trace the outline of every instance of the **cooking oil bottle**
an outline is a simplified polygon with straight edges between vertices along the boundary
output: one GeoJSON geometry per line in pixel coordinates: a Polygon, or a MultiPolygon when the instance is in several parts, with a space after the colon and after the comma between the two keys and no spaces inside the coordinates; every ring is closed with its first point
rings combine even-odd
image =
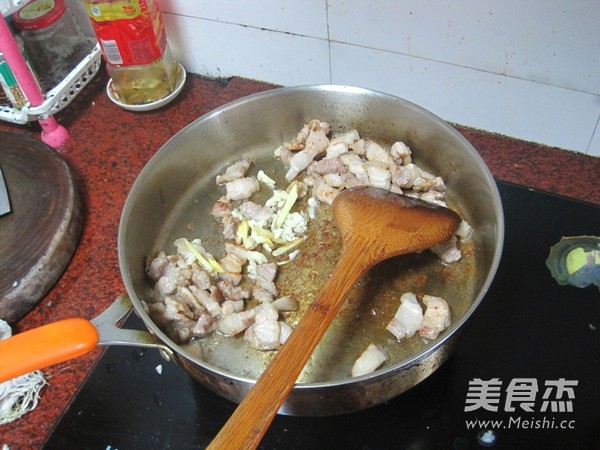
{"type": "Polygon", "coordinates": [[[179,64],[174,60],[170,50],[160,11],[155,0],[82,0],[87,12],[98,40],[112,80],[112,86],[120,101],[125,104],[138,105],[155,102],[168,96],[174,91],[181,76],[179,64]]]}

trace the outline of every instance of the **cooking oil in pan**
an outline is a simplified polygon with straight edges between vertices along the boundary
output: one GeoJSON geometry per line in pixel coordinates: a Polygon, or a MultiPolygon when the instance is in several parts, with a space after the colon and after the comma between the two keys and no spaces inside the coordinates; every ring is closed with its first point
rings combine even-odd
{"type": "MultiPolygon", "coordinates": [[[[382,368],[408,361],[436,344],[417,336],[398,342],[386,328],[400,304],[400,296],[406,292],[414,292],[419,297],[425,294],[443,297],[450,305],[453,323],[459,320],[470,307],[479,287],[476,251],[477,229],[472,240],[461,244],[462,259],[452,264],[443,264],[433,252],[399,256],[380,263],[365,274],[356,284],[299,378],[303,383],[336,381],[349,379],[353,363],[371,342],[383,346],[391,357],[382,368]]],[[[291,263],[280,266],[277,283],[281,296],[290,295],[300,303],[299,311],[285,314],[285,319],[292,327],[298,322],[331,273],[341,251],[341,239],[329,207],[322,204],[308,228],[308,237],[297,256],[291,263]]],[[[207,213],[216,199],[222,194],[214,183],[214,177],[234,161],[229,161],[201,178],[189,191],[190,196],[175,209],[179,212],[165,221],[165,230],[169,233],[157,241],[157,249],[172,250],[172,240],[184,236],[202,238],[204,247],[218,258],[222,257],[223,242],[221,230],[215,220],[207,213]]],[[[207,337],[196,339],[182,347],[200,360],[240,377],[258,378],[275,353],[253,349],[243,340],[243,336],[227,337],[214,333],[207,337]]],[[[262,169],[281,186],[285,186],[285,169],[279,161],[273,160],[272,150],[250,149],[246,155],[255,162],[250,170],[256,172],[262,169]]],[[[257,193],[263,197],[254,199],[258,203],[264,202],[270,194],[269,190],[257,193]]],[[[461,214],[449,195],[449,204],[461,214]]]]}
{"type": "MultiPolygon", "coordinates": [[[[468,309],[475,295],[476,283],[474,279],[475,267],[472,243],[462,244],[463,259],[451,264],[443,264],[436,255],[431,252],[400,256],[381,263],[366,273],[357,283],[300,376],[298,381],[304,383],[337,381],[349,378],[353,363],[371,342],[383,346],[390,356],[384,367],[408,361],[433,344],[417,335],[399,342],[386,328],[400,304],[400,296],[405,292],[413,292],[420,296],[424,294],[440,296],[447,300],[451,308],[453,322],[459,319],[468,309]]],[[[298,322],[329,276],[341,252],[341,239],[329,207],[321,207],[309,227],[308,238],[293,263],[281,266],[277,281],[281,296],[290,295],[301,303],[298,311],[285,314],[285,319],[292,327],[298,322]]],[[[185,348],[200,355],[204,361],[238,376],[254,379],[258,378],[275,353],[252,349],[241,337],[225,337],[216,332],[211,336],[194,341],[185,348]]]]}

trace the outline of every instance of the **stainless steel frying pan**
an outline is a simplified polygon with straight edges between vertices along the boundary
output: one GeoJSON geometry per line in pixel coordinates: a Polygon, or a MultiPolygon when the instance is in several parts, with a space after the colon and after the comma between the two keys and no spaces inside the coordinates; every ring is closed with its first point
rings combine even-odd
{"type": "MultiPolygon", "coordinates": [[[[71,331],[48,332],[54,337],[89,336],[87,344],[76,347],[73,355],[81,354],[97,344],[159,346],[163,355],[188,371],[194,378],[218,394],[235,402],[242,399],[268,362],[272,354],[249,349],[240,338],[224,338],[218,334],[183,345],[176,344],[149,316],[143,304],[152,298],[153,285],[145,272],[146,261],[160,251],[174,252],[173,241],[179,237],[198,238],[218,258],[222,233],[208,211],[223,193],[215,183],[215,176],[244,156],[255,161],[252,170],[262,169],[273,178],[281,178],[286,170],[272,153],[284,141],[292,140],[303,124],[314,118],[329,122],[336,132],[356,128],[362,136],[388,145],[401,139],[412,149],[414,162],[446,180],[448,204],[473,226],[475,233],[471,242],[463,248],[464,257],[457,263],[445,266],[430,252],[398,257],[376,266],[360,280],[310,360],[280,412],[293,415],[327,415],[353,411],[376,405],[404,392],[430,375],[452,354],[461,329],[480,304],[497,270],[503,245],[504,227],[501,201],[492,175],[474,148],[453,127],[426,110],[403,99],[364,89],[340,86],[311,86],[276,89],[247,97],[224,106],[200,118],[176,134],[153,157],[139,175],[127,199],[120,222],[118,244],[119,262],[127,293],[118,299],[106,312],[90,322],[74,318],[71,331]],[[427,342],[417,337],[399,343],[384,329],[398,307],[400,295],[407,291],[442,296],[450,303],[453,323],[436,341],[427,342]],[[391,359],[373,374],[350,378],[350,368],[355,360],[372,340],[385,347],[391,359]],[[150,332],[117,329],[113,324],[132,307],[142,319],[150,332]]],[[[341,247],[331,216],[324,209],[312,225],[312,234],[293,263],[285,266],[278,278],[279,291],[295,296],[305,309],[330,273],[341,247]]],[[[51,356],[41,359],[46,365],[58,359],[51,356]]],[[[24,358],[20,349],[12,355],[15,360],[24,358]]],[[[0,354],[7,347],[0,342],[0,354]]]]}

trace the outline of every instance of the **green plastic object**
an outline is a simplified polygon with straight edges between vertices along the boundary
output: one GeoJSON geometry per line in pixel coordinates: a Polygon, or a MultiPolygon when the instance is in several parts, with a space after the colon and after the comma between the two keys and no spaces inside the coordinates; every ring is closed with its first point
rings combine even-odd
{"type": "Polygon", "coordinates": [[[571,285],[580,288],[584,288],[592,284],[596,285],[600,290],[600,237],[592,236],[576,236],[574,237],[563,237],[560,242],[551,247],[546,263],[556,281],[562,285],[571,285]]]}

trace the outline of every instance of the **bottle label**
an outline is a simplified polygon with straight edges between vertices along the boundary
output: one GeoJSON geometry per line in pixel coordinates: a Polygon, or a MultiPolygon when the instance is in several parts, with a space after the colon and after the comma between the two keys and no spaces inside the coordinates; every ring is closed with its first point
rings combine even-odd
{"type": "Polygon", "coordinates": [[[86,2],[85,6],[104,55],[108,63],[121,66],[149,64],[162,57],[166,44],[166,35],[160,12],[154,0],[133,0],[96,4],[86,2]]]}
{"type": "Polygon", "coordinates": [[[0,61],[0,84],[9,100],[15,108],[20,109],[25,105],[27,101],[11,70],[6,61],[0,61]]]}
{"type": "MultiPolygon", "coordinates": [[[[13,107],[19,110],[26,105],[28,101],[23,91],[10,67],[0,51],[0,84],[13,107]]],[[[33,76],[38,88],[41,92],[43,90],[35,73],[28,55],[23,46],[23,41],[19,37],[15,37],[15,40],[19,48],[29,70],[33,76]]]]}

